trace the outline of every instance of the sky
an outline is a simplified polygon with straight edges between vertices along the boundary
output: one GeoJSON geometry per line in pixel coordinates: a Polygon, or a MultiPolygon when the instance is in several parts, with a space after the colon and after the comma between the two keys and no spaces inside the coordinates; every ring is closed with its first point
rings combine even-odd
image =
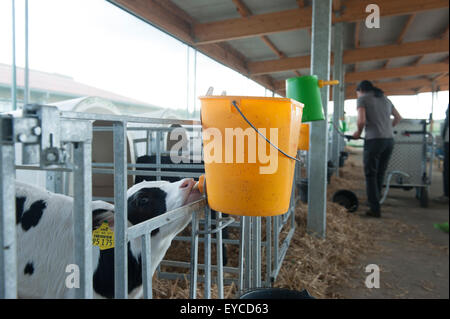
{"type": "MultiPolygon", "coordinates": [[[[29,65],[31,69],[70,76],[76,81],[138,100],[146,103],[169,108],[177,108],[193,110],[199,108],[198,96],[204,95],[209,87],[213,85],[215,95],[225,91],[229,95],[270,96],[271,92],[240,74],[214,61],[161,31],[129,14],[104,0],[29,0],[29,65]]],[[[415,96],[395,96],[390,99],[405,118],[427,118],[431,110],[431,93],[426,93],[415,96]]],[[[11,64],[12,58],[12,40],[11,0],[0,0],[0,63],[11,64]]],[[[16,0],[16,65],[24,68],[24,0],[16,0]]],[[[434,118],[444,118],[449,98],[448,91],[439,93],[434,106],[434,118]]],[[[347,115],[356,115],[356,100],[347,100],[345,106],[347,115]]]]}

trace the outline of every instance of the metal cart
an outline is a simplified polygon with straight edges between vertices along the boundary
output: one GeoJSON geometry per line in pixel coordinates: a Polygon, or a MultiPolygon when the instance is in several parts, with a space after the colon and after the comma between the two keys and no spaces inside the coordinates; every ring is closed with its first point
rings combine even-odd
{"type": "Polygon", "coordinates": [[[403,119],[394,129],[394,139],[395,143],[392,155],[388,165],[385,181],[385,190],[380,203],[383,203],[386,198],[390,188],[401,188],[407,191],[416,188],[416,197],[420,202],[421,207],[428,207],[428,188],[431,183],[433,158],[434,154],[434,139],[432,134],[427,131],[428,120],[416,119],[403,119]]]}

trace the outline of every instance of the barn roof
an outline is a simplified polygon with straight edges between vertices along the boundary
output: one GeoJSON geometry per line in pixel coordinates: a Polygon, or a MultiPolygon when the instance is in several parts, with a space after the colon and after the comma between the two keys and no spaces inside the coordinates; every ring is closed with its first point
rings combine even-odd
{"type": "MultiPolygon", "coordinates": [[[[184,42],[219,62],[247,76],[271,90],[283,95],[285,79],[296,76],[309,74],[310,61],[312,9],[311,0],[108,0],[113,3],[184,42]]],[[[380,28],[367,29],[363,23],[368,14],[364,10],[373,0],[333,0],[333,23],[345,22],[344,59],[346,75],[346,98],[353,98],[355,84],[362,79],[375,80],[389,94],[413,94],[431,91],[433,83],[439,90],[448,90],[449,37],[449,0],[380,0],[376,2],[380,9],[380,28]]]]}

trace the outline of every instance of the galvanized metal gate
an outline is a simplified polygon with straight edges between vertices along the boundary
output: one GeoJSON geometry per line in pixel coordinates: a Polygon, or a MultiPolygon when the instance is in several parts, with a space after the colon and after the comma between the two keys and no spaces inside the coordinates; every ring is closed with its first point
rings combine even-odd
{"type": "MultiPolygon", "coordinates": [[[[160,119],[70,112],[60,112],[56,107],[36,105],[25,105],[22,116],[0,115],[0,167],[1,171],[0,188],[0,248],[0,298],[17,298],[17,282],[15,230],[15,169],[47,170],[47,189],[66,194],[68,189],[66,175],[72,174],[74,203],[75,262],[80,266],[80,287],[76,292],[77,298],[92,298],[92,214],[91,210],[92,192],[92,173],[114,174],[114,198],[101,198],[115,203],[115,298],[127,298],[127,241],[140,238],[143,246],[143,285],[145,298],[152,298],[151,267],[151,231],[165,224],[192,213],[192,229],[190,238],[180,236],[175,239],[187,242],[191,245],[190,263],[181,264],[190,269],[190,297],[195,299],[198,280],[204,281],[204,298],[211,298],[212,271],[215,271],[219,298],[223,298],[224,281],[224,271],[237,275],[236,281],[241,291],[251,287],[270,286],[277,276],[295,229],[295,182],[293,188],[290,210],[286,214],[274,217],[265,217],[266,241],[261,240],[261,217],[241,217],[239,222],[221,218],[220,212],[215,220],[211,221],[211,212],[205,200],[190,204],[129,228],[127,226],[127,175],[153,175],[159,179],[163,176],[195,177],[200,174],[182,171],[188,164],[161,165],[161,141],[167,128],[150,125],[182,125],[192,131],[201,126],[198,121],[160,119]],[[154,142],[157,158],[156,164],[127,164],[127,131],[142,130],[146,131],[147,152],[153,148],[149,145],[154,142]],[[108,130],[113,132],[114,163],[92,163],[92,135],[95,130],[108,130]],[[222,242],[239,246],[239,268],[222,267],[222,242]],[[239,240],[223,240],[221,232],[226,226],[237,227],[240,233],[239,240]],[[16,165],[14,149],[17,144],[23,147],[22,163],[16,165]],[[205,261],[203,265],[198,263],[198,242],[204,243],[205,261]],[[263,283],[261,253],[262,246],[266,252],[266,275],[263,283]],[[217,248],[217,265],[211,263],[211,246],[214,242],[217,248]],[[112,123],[112,127],[93,127],[93,121],[107,121],[112,123]],[[285,227],[290,227],[287,235],[280,246],[280,235],[285,227]],[[163,168],[179,168],[181,172],[166,172],[163,168]],[[153,169],[153,171],[134,170],[136,167],[153,169]],[[198,276],[198,269],[203,269],[204,276],[198,276]],[[151,139],[151,132],[155,132],[157,138],[151,139]],[[211,237],[216,232],[216,239],[211,237]]],[[[176,278],[182,274],[159,273],[164,278],[176,278]]],[[[182,265],[176,261],[162,261],[166,265],[182,265]]]]}

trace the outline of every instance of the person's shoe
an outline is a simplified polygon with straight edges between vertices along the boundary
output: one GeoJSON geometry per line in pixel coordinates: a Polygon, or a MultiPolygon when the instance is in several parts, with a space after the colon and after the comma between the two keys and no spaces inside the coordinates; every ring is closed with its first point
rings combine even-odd
{"type": "Polygon", "coordinates": [[[379,212],[373,212],[372,210],[368,210],[366,213],[366,216],[371,217],[377,218],[381,218],[381,213],[379,212]]]}

